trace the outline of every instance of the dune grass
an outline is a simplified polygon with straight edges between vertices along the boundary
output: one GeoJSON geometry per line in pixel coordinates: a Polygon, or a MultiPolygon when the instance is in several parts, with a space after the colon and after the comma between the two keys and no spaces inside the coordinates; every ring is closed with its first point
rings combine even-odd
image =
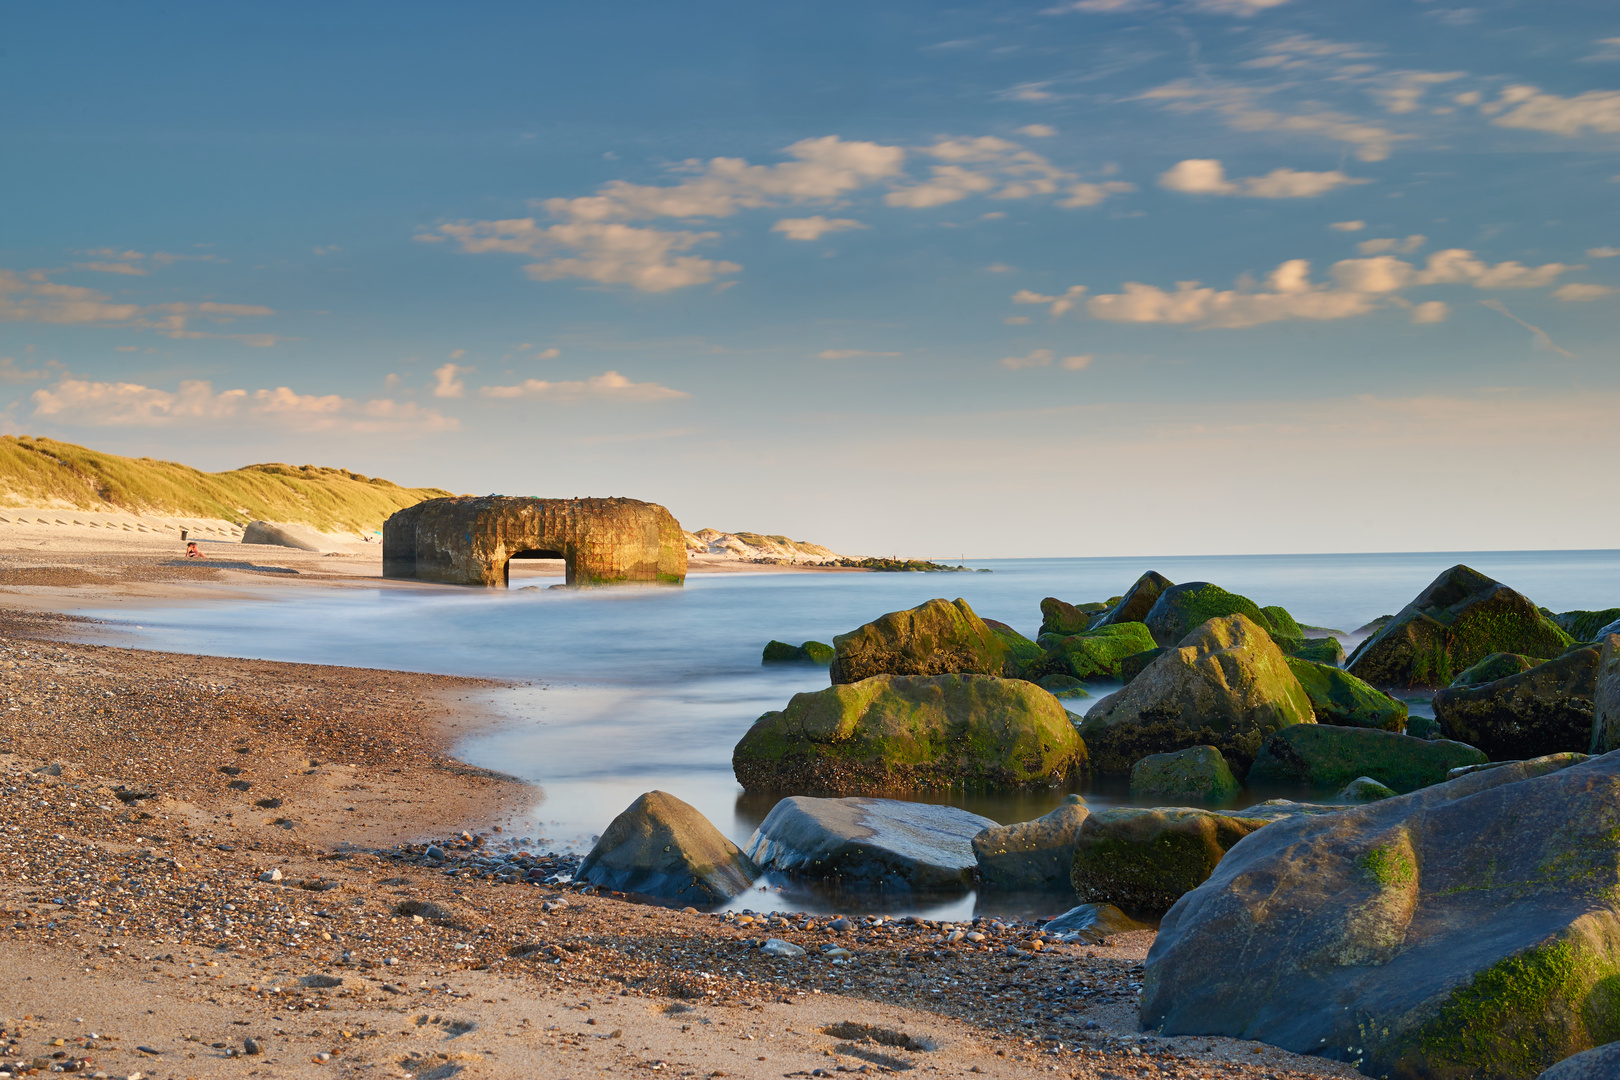
{"type": "Polygon", "coordinates": [[[390,513],[423,500],[452,494],[435,488],[405,488],[389,481],[339,469],[309,465],[259,464],[212,474],[173,462],[108,454],[47,438],[4,436],[0,438],[0,502],[6,505],[67,506],[82,510],[113,509],[126,512],[218,518],[242,525],[254,520],[302,523],[326,531],[368,532],[379,528],[390,513]]]}

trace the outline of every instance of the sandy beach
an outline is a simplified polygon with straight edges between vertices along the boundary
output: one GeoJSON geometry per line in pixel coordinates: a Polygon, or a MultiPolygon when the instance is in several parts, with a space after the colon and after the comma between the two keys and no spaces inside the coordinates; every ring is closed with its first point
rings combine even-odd
{"type": "Polygon", "coordinates": [[[915,1070],[945,1075],[1192,1078],[1354,1076],[1348,1067],[1223,1038],[1163,1037],[1137,1029],[1135,994],[1152,932],[1118,935],[1102,946],[1046,944],[1034,926],[980,921],[984,944],[946,943],[941,924],[918,920],[717,916],[569,889],[571,859],[520,833],[542,795],[532,786],[455,760],[456,740],[494,721],[479,693],[497,684],[462,678],[123,649],[74,611],[128,603],[219,604],[301,587],[424,588],[380,580],[380,550],[321,554],[207,541],[208,560],[183,560],[177,536],[77,526],[0,524],[0,988],[0,1074],[58,1069],[115,1077],[356,1076],[566,1077],[643,1071],[678,1076],[776,1077],[915,1070]],[[808,947],[805,958],[770,959],[752,946],[766,936],[808,947]],[[823,955],[826,942],[843,945],[849,957],[823,955]]]}

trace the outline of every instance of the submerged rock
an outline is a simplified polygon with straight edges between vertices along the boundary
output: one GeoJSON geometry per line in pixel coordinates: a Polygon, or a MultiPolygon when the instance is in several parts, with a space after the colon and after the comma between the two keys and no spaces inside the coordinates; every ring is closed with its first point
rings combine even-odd
{"type": "Polygon", "coordinates": [[[1017,786],[1051,784],[1084,767],[1087,752],[1070,715],[1052,695],[1031,682],[980,675],[882,676],[795,695],[784,710],[763,714],[737,744],[732,757],[735,775],[746,790],[791,788],[842,793],[890,791],[913,787],[960,785],[1017,786]]]}
{"type": "Polygon", "coordinates": [[[835,878],[854,883],[923,890],[966,889],[971,885],[976,862],[971,839],[996,822],[954,807],[872,798],[825,799],[796,796],[782,800],[770,812],[748,842],[747,853],[761,868],[815,878],[835,878]]]}
{"type": "Polygon", "coordinates": [[[1042,889],[1068,886],[1075,848],[1081,827],[1089,813],[1089,808],[1080,795],[1070,794],[1064,803],[1042,817],[1031,821],[987,828],[973,837],[972,846],[977,860],[979,880],[987,887],[1006,889],[1042,889]]]}
{"type": "Polygon", "coordinates": [[[748,890],[758,873],[756,866],[697,810],[674,796],[655,790],[642,795],[611,822],[578,869],[576,879],[612,889],[701,905],[718,904],[748,890]]]}
{"type": "Polygon", "coordinates": [[[762,664],[797,663],[829,666],[832,662],[835,652],[831,646],[815,641],[807,641],[797,646],[775,640],[771,640],[764,648],[762,656],[762,664]]]}
{"type": "Polygon", "coordinates": [[[1574,643],[1572,638],[1541,613],[1530,600],[1505,585],[1461,564],[1446,570],[1398,614],[1358,646],[1346,666],[1350,673],[1378,687],[1445,687],[1459,674],[1495,651],[1532,656],[1558,656],[1574,643]]]}
{"type": "Polygon", "coordinates": [[[850,632],[834,637],[835,656],[831,666],[831,681],[836,684],[854,683],[879,674],[927,676],[951,673],[1018,676],[1019,667],[1005,642],[962,600],[933,599],[910,610],[889,613],[850,632]]]}
{"type": "Polygon", "coordinates": [[[1230,850],[1206,883],[1184,896],[1164,918],[1146,962],[1139,1021],[1168,1035],[1219,1035],[1265,1042],[1293,1052],[1352,1062],[1367,1076],[1399,1078],[1529,1078],[1556,1061],[1620,1036],[1613,986],[1620,985],[1620,916],[1611,900],[1620,884],[1620,754],[1572,764],[1560,757],[1475,772],[1445,784],[1322,817],[1301,817],[1270,824],[1230,850]]]}
{"type": "Polygon", "coordinates": [[[1142,623],[1118,623],[1091,632],[1063,637],[1048,636],[1042,639],[1043,654],[1025,665],[1026,676],[1036,677],[1052,674],[1061,674],[1082,680],[1119,678],[1121,662],[1127,657],[1153,647],[1153,639],[1142,623]]]}
{"type": "Polygon", "coordinates": [[[1219,750],[1213,746],[1201,745],[1170,753],[1150,755],[1137,762],[1130,773],[1130,791],[1133,796],[1159,796],[1175,799],[1190,799],[1203,802],[1220,801],[1231,798],[1239,792],[1240,785],[1219,750]]]}
{"type": "Polygon", "coordinates": [[[1244,615],[1210,619],[1154,661],[1124,689],[1102,700],[1088,712],[1081,728],[1093,768],[1103,772],[1126,773],[1144,756],[1200,745],[1214,745],[1236,772],[1246,772],[1267,735],[1287,726],[1313,722],[1309,697],[1269,634],[1244,615]]]}
{"type": "Polygon", "coordinates": [[[1406,705],[1337,667],[1288,655],[1286,662],[1307,693],[1317,722],[1321,724],[1375,728],[1398,732],[1405,726],[1409,712],[1406,705]]]}
{"type": "Polygon", "coordinates": [[[1115,624],[1137,622],[1145,623],[1148,615],[1163,592],[1174,585],[1169,579],[1154,571],[1148,571],[1141,576],[1112,607],[1092,622],[1092,630],[1115,624]]]}
{"type": "Polygon", "coordinates": [[[1583,751],[1590,748],[1599,651],[1595,646],[1575,650],[1523,672],[1480,685],[1447,688],[1434,696],[1434,715],[1447,737],[1476,745],[1493,759],[1525,759],[1566,751],[1583,751]]]}
{"type": "Polygon", "coordinates": [[[1060,674],[1044,675],[1037,680],[1037,684],[1060,699],[1083,699],[1091,697],[1082,681],[1071,676],[1060,674]]]}
{"type": "Polygon", "coordinates": [[[1445,781],[1450,769],[1487,762],[1486,754],[1472,746],[1446,740],[1426,740],[1383,730],[1316,724],[1287,728],[1269,737],[1248,774],[1248,783],[1298,783],[1322,789],[1336,789],[1361,776],[1373,776],[1402,794],[1445,781]]]}

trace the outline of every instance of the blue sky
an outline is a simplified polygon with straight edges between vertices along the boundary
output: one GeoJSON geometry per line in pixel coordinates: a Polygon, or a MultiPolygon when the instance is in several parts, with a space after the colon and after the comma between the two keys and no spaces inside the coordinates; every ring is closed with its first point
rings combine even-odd
{"type": "Polygon", "coordinates": [[[1292,0],[1054,0],[1028,4],[209,5],[13,4],[1,12],[0,395],[7,429],[222,469],[258,460],[316,462],[464,492],[634,496],[668,504],[686,526],[786,532],[852,552],[997,556],[1614,546],[1620,503],[1601,463],[1620,414],[1620,10],[1613,5],[1292,0]]]}

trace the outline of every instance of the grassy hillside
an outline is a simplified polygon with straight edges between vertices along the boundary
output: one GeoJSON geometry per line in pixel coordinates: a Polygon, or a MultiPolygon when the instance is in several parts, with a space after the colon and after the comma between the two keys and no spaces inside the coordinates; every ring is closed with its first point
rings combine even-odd
{"type": "Polygon", "coordinates": [[[391,482],[343,470],[306,465],[258,464],[220,473],[207,473],[184,465],[148,458],[127,458],[41,437],[0,436],[0,504],[19,506],[69,506],[83,510],[113,508],[129,512],[219,518],[242,524],[255,520],[301,522],[322,530],[363,532],[377,529],[393,511],[449,492],[431,488],[403,488],[391,482]]]}

